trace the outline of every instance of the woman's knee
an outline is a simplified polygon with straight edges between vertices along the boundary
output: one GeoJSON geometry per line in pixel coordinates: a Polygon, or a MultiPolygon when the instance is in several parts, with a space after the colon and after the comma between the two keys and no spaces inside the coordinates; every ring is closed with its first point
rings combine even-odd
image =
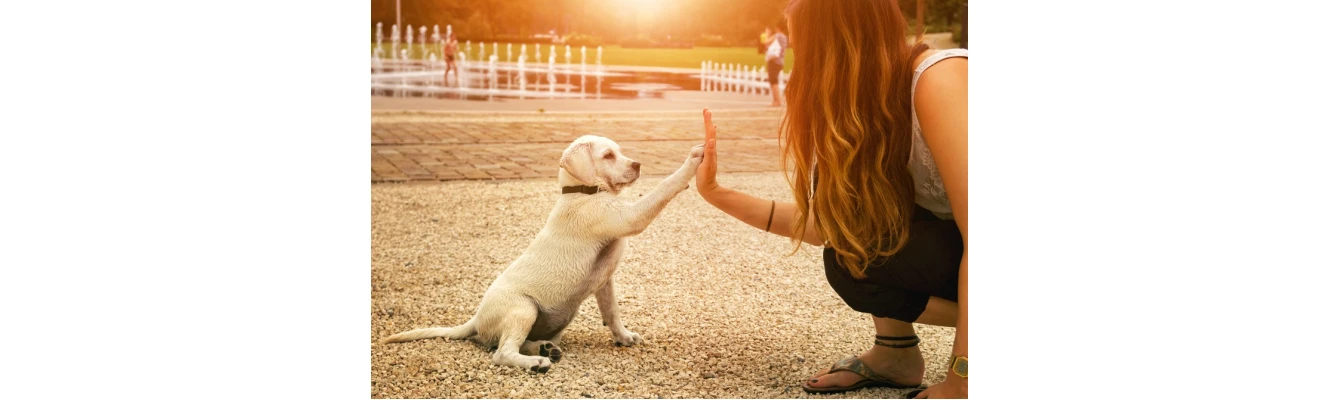
{"type": "Polygon", "coordinates": [[[844,302],[855,311],[866,313],[883,318],[888,318],[911,323],[916,322],[925,310],[930,296],[912,291],[882,286],[854,279],[847,270],[836,262],[835,257],[825,253],[825,271],[829,284],[844,302]]]}

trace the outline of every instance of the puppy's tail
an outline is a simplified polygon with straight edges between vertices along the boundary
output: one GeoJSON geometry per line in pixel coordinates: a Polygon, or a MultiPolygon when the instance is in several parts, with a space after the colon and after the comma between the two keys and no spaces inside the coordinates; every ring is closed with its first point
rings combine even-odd
{"type": "Polygon", "coordinates": [[[417,329],[396,334],[381,340],[380,343],[393,343],[440,337],[446,337],[453,340],[465,339],[476,334],[474,318],[464,324],[454,327],[436,327],[417,329]]]}

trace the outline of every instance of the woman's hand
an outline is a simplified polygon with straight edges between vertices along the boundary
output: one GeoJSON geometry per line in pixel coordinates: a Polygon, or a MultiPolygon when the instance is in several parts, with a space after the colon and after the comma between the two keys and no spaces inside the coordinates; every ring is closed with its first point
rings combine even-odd
{"type": "Polygon", "coordinates": [[[703,112],[705,131],[704,151],[702,163],[697,167],[695,180],[697,189],[700,195],[707,197],[714,191],[718,190],[720,187],[716,180],[717,161],[716,142],[716,127],[713,123],[711,117],[711,112],[705,108],[703,112]]]}

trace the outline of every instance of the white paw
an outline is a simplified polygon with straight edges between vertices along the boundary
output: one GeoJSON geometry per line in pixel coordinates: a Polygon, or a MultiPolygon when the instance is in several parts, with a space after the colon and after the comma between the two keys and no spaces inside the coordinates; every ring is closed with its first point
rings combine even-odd
{"type": "Polygon", "coordinates": [[[643,340],[639,334],[625,329],[621,334],[614,334],[614,339],[616,346],[631,346],[642,343],[643,340]]]}
{"type": "Polygon", "coordinates": [[[528,369],[533,372],[542,373],[547,373],[550,369],[552,365],[550,358],[546,357],[529,357],[528,363],[530,366],[528,369]]]}
{"type": "Polygon", "coordinates": [[[690,153],[690,158],[702,158],[704,154],[705,149],[704,145],[699,144],[693,147],[690,153]]]}
{"type": "Polygon", "coordinates": [[[704,149],[703,145],[696,145],[691,149],[689,157],[686,160],[686,164],[690,164],[696,169],[697,165],[702,162],[704,155],[704,149]]]}

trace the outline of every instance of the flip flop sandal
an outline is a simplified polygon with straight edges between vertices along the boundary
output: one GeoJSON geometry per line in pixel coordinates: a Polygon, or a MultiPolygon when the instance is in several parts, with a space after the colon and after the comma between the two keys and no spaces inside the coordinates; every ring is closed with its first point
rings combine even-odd
{"type": "MultiPolygon", "coordinates": [[[[847,386],[835,386],[819,388],[811,387],[808,381],[801,386],[806,393],[837,393],[850,391],[868,387],[886,387],[898,389],[918,388],[922,385],[909,385],[901,384],[885,378],[876,373],[856,357],[848,357],[833,364],[825,375],[841,371],[848,371],[860,375],[863,379],[847,386]]],[[[920,343],[919,338],[915,336],[895,337],[877,336],[876,345],[894,348],[904,348],[915,347],[920,343]],[[909,343],[891,344],[880,342],[880,340],[912,341],[909,343]]]]}

